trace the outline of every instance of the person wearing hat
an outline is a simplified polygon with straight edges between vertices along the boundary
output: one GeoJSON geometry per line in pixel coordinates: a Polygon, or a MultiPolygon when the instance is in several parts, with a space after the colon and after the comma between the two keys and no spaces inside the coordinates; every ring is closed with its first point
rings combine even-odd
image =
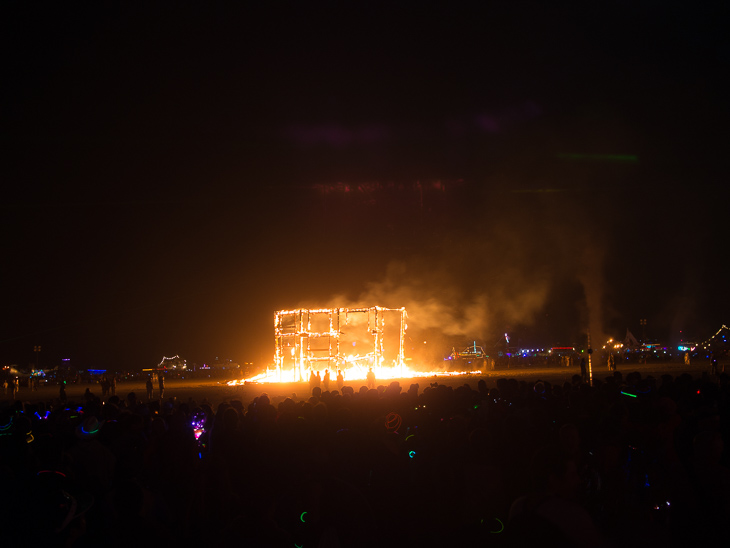
{"type": "Polygon", "coordinates": [[[94,416],[88,416],[76,428],[76,437],[83,440],[91,439],[97,436],[105,421],[100,421],[94,416]]]}
{"type": "Polygon", "coordinates": [[[82,422],[75,427],[76,442],[68,450],[72,470],[80,488],[88,492],[98,500],[105,500],[112,488],[116,466],[116,458],[113,452],[99,440],[101,432],[104,426],[104,420],[100,421],[96,416],[91,415],[84,418],[82,422]]]}

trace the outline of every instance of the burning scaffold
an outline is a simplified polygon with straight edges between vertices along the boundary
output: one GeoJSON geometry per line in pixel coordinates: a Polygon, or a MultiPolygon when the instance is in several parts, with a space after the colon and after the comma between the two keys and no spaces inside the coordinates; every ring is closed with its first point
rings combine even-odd
{"type": "Polygon", "coordinates": [[[398,340],[398,350],[391,368],[398,368],[402,371],[404,364],[404,354],[405,332],[407,328],[407,313],[405,308],[390,308],[374,306],[358,308],[332,308],[284,310],[275,312],[275,368],[279,373],[296,381],[306,380],[309,371],[329,368],[330,370],[343,369],[347,366],[361,368],[365,365],[369,367],[382,368],[385,360],[385,322],[387,313],[396,313],[399,319],[398,340]],[[343,346],[344,328],[353,323],[352,317],[357,315],[366,318],[366,335],[372,339],[371,350],[362,355],[358,354],[348,354],[343,346]],[[287,367],[287,362],[291,362],[291,368],[287,367]],[[292,372],[287,375],[288,368],[292,372]]]}
{"type": "Polygon", "coordinates": [[[276,311],[274,320],[275,350],[273,365],[264,372],[246,379],[229,381],[228,385],[239,385],[247,382],[260,383],[297,382],[307,381],[311,372],[329,370],[333,380],[337,372],[342,373],[345,382],[364,380],[370,368],[378,380],[405,378],[477,374],[481,371],[448,372],[444,371],[418,371],[407,365],[404,354],[407,313],[404,308],[373,307],[301,309],[276,311]]]}

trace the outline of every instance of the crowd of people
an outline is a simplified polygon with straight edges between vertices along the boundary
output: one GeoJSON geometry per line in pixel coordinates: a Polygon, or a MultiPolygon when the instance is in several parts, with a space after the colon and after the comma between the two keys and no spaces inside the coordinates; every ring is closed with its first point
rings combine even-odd
{"type": "Polygon", "coordinates": [[[100,397],[88,390],[80,402],[56,400],[35,404],[9,400],[0,411],[0,480],[5,490],[0,511],[4,543],[9,546],[48,546],[215,545],[219,541],[266,547],[525,546],[529,543],[566,546],[639,546],[649,543],[682,546],[714,538],[730,516],[730,472],[724,447],[728,434],[728,376],[683,376],[654,378],[616,371],[590,385],[577,375],[563,385],[503,378],[454,387],[441,384],[360,386],[313,386],[309,396],[272,399],[264,393],[249,402],[176,401],[174,397],[145,398],[133,392],[100,397]]]}

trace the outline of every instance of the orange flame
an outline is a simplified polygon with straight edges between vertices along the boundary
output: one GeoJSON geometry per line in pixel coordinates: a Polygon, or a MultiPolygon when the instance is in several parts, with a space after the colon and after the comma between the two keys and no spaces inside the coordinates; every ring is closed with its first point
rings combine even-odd
{"type": "MultiPolygon", "coordinates": [[[[483,373],[479,370],[469,371],[418,371],[406,365],[389,367],[385,366],[376,366],[372,368],[377,381],[406,378],[441,377],[447,376],[451,377],[463,375],[478,375],[483,373]]],[[[246,379],[229,381],[227,385],[232,386],[242,385],[246,383],[270,383],[303,382],[297,379],[295,370],[282,371],[277,367],[273,367],[258,375],[253,376],[246,379]]],[[[356,381],[366,381],[367,368],[354,366],[343,370],[344,379],[346,384],[356,381]]],[[[332,384],[336,381],[334,374],[331,379],[332,384]]]]}

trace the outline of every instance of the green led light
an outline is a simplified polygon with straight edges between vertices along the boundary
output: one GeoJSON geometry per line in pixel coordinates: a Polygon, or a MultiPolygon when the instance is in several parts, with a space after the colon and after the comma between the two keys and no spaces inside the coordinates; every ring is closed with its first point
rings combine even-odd
{"type": "Polygon", "coordinates": [[[490,533],[497,534],[503,532],[504,528],[504,525],[502,521],[498,518],[493,518],[499,523],[500,527],[499,530],[491,531],[490,532],[490,533]]]}

